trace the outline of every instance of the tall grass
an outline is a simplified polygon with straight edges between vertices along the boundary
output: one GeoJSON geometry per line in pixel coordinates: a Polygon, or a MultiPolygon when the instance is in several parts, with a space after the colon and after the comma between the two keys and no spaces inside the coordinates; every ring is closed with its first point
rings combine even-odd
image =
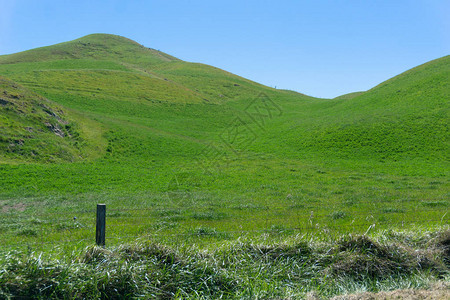
{"type": "Polygon", "coordinates": [[[237,299],[246,298],[301,298],[312,292],[322,297],[328,297],[362,291],[376,291],[404,288],[429,288],[432,283],[449,279],[449,231],[442,231],[405,232],[393,231],[379,232],[375,235],[347,235],[335,237],[295,236],[275,242],[267,239],[245,239],[217,244],[213,247],[202,248],[180,243],[175,247],[169,247],[150,241],[144,241],[110,248],[88,247],[66,256],[64,252],[49,254],[34,252],[9,252],[0,261],[0,295],[4,298],[14,297],[25,298],[128,298],[137,297],[166,299],[173,298],[237,299]]]}

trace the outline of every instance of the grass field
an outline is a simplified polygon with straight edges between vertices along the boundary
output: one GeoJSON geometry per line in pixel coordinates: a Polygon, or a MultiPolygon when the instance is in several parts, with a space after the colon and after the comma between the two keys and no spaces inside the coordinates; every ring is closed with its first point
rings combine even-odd
{"type": "MultiPolygon", "coordinates": [[[[365,92],[331,99],[318,99],[293,92],[269,88],[213,67],[185,62],[121,37],[108,35],[92,35],[74,41],[0,57],[1,88],[0,101],[0,231],[4,270],[8,270],[8,258],[15,256],[10,266],[28,278],[44,264],[55,268],[60,285],[41,292],[49,283],[29,282],[29,290],[14,289],[15,281],[4,272],[0,280],[7,288],[0,296],[41,293],[42,297],[96,297],[100,294],[114,296],[108,288],[122,280],[128,294],[167,297],[301,297],[314,290],[325,297],[362,290],[374,291],[404,287],[427,287],[432,282],[448,277],[444,239],[449,223],[449,99],[450,57],[446,56],[405,72],[365,92]],[[405,249],[388,257],[385,276],[370,269],[354,272],[344,269],[358,266],[357,257],[343,269],[335,262],[353,251],[336,247],[348,233],[355,235],[368,234],[381,252],[368,255],[373,263],[397,244],[405,249]],[[107,250],[93,248],[95,228],[95,208],[97,203],[107,203],[107,250]],[[422,266],[408,248],[425,251],[428,244],[433,246],[429,265],[422,266]],[[63,277],[70,272],[98,278],[96,283],[63,277]],[[170,258],[172,264],[150,266],[148,262],[162,256],[170,258]],[[143,279],[144,265],[152,269],[147,270],[161,285],[143,279]],[[139,253],[125,267],[123,253],[139,253]],[[109,269],[117,273],[103,277],[98,271],[109,269]],[[57,116],[44,110],[62,112],[64,117],[57,116]],[[393,261],[399,264],[398,272],[392,271],[393,261]],[[199,286],[186,286],[190,280],[199,286]],[[162,288],[163,293],[148,287],[162,288]]],[[[364,242],[360,253],[368,251],[364,242]]]]}

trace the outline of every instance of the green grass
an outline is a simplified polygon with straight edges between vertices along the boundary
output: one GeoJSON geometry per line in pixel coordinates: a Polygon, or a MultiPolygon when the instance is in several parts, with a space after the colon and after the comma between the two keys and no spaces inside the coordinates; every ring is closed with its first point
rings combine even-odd
{"type": "Polygon", "coordinates": [[[336,99],[346,100],[354,98],[364,93],[365,92],[353,92],[351,93],[346,94],[333,98],[336,99]]]}
{"type": "MultiPolygon", "coordinates": [[[[375,236],[342,236],[335,238],[305,235],[290,238],[264,239],[245,239],[203,249],[184,243],[178,243],[176,247],[169,247],[150,241],[142,241],[106,249],[91,246],[68,255],[59,249],[54,250],[52,254],[43,255],[30,250],[22,252],[10,252],[0,261],[4,271],[0,274],[0,293],[1,297],[66,298],[128,298],[137,297],[165,299],[172,298],[214,299],[221,298],[233,299],[276,298],[304,298],[310,293],[327,298],[336,295],[366,291],[373,292],[409,288],[430,288],[430,283],[448,280],[448,252],[449,232],[405,232],[387,231],[375,236]]],[[[203,228],[196,231],[195,235],[205,238],[217,234],[212,230],[203,228]]]]}
{"type": "Polygon", "coordinates": [[[92,136],[101,140],[98,127],[95,123],[76,114],[72,114],[55,103],[7,79],[0,77],[0,88],[2,92],[0,100],[0,129],[2,133],[0,137],[0,159],[12,162],[37,162],[46,162],[77,161],[91,158],[90,156],[98,157],[98,155],[90,155],[89,150],[93,148],[101,151],[101,141],[94,142],[92,136]],[[83,129],[88,125],[92,126],[90,130],[91,134],[84,133],[83,129]]]}
{"type": "MultiPolygon", "coordinates": [[[[211,261],[184,257],[195,247],[208,252],[215,247],[237,261],[253,254],[226,249],[242,240],[278,247],[300,235],[380,234],[385,230],[425,228],[432,231],[445,229],[449,222],[448,132],[450,56],[440,58],[399,75],[366,92],[335,99],[317,99],[290,91],[272,89],[210,66],[185,62],[118,36],[91,35],[74,41],[0,57],[0,74],[11,79],[1,79],[0,98],[15,104],[15,110],[0,104],[0,235],[4,254],[13,248],[21,253],[16,261],[25,270],[37,262],[34,255],[28,262],[22,255],[27,251],[51,256],[55,245],[60,253],[79,253],[93,243],[96,203],[107,203],[107,254],[114,257],[104,265],[74,264],[78,260],[60,261],[61,267],[55,274],[62,283],[61,290],[50,289],[41,297],[81,297],[85,294],[70,294],[69,286],[86,287],[91,298],[109,293],[99,287],[125,279],[123,293],[158,293],[146,289],[154,283],[140,281],[147,261],[123,267],[120,244],[148,239],[178,253],[177,245],[184,245],[183,264],[173,267],[187,277],[179,278],[169,272],[166,277],[171,295],[193,295],[197,291],[206,297],[234,294],[249,298],[302,296],[309,290],[317,290],[324,295],[334,295],[360,289],[389,289],[414,281],[438,280],[427,268],[392,277],[373,280],[342,276],[330,261],[318,266],[321,275],[332,274],[323,281],[309,277],[310,287],[301,290],[302,279],[286,270],[287,261],[271,265],[246,263],[240,270],[222,269],[210,279],[221,288],[211,291],[212,283],[174,288],[180,281],[198,280],[191,277],[191,263],[210,266],[211,261]],[[65,138],[59,137],[44,124],[50,122],[64,131],[65,138]],[[77,283],[68,282],[64,275],[78,267],[77,283]],[[268,272],[252,281],[247,273],[255,268],[268,272]],[[108,270],[121,270],[117,275],[101,277],[98,270],[108,270]],[[297,286],[290,288],[284,275],[298,277],[297,286]],[[91,274],[99,285],[83,282],[83,274],[91,274]],[[281,277],[265,285],[268,274],[277,274],[278,267],[281,277]],[[60,121],[43,109],[64,114],[60,121]],[[325,287],[333,283],[342,289],[330,291],[325,287]],[[39,128],[32,135],[26,127],[39,128]]],[[[312,272],[311,259],[306,265],[298,258],[299,272],[312,272]]],[[[44,260],[51,268],[57,268],[59,258],[44,260]]],[[[160,266],[149,267],[153,275],[160,266]]],[[[314,258],[321,253],[314,245],[314,258]]],[[[29,293],[37,291],[31,282],[29,293]]]]}

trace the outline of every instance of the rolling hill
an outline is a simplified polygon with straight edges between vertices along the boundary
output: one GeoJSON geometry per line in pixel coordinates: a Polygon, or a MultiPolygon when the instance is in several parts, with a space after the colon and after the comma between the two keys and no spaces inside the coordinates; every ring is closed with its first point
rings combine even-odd
{"type": "MultiPolygon", "coordinates": [[[[94,34],[73,41],[0,57],[0,75],[8,77],[10,85],[21,85],[37,98],[44,99],[65,113],[64,129],[68,121],[77,133],[72,135],[65,131],[63,139],[52,132],[36,135],[20,148],[29,150],[12,152],[7,144],[27,136],[28,121],[19,124],[17,116],[3,115],[3,122],[16,122],[17,134],[2,130],[2,173],[17,179],[1,185],[0,194],[13,195],[25,191],[33,195],[36,186],[40,193],[70,193],[114,190],[163,192],[175,190],[236,194],[236,197],[253,197],[253,191],[259,200],[270,195],[270,190],[252,188],[276,181],[281,194],[298,194],[309,199],[313,195],[298,184],[299,175],[288,170],[300,170],[305,173],[327,170],[339,181],[343,173],[377,173],[392,176],[446,176],[448,169],[449,55],[407,71],[363,93],[337,99],[318,99],[294,92],[270,88],[210,66],[186,62],[115,35],[94,34]],[[12,160],[39,163],[32,166],[21,166],[11,169],[5,164],[12,160]],[[248,188],[243,188],[241,177],[249,178],[248,188]],[[47,150],[38,152],[37,145],[48,145],[47,150]],[[35,177],[36,172],[49,173],[48,177],[35,177]],[[51,162],[78,162],[74,164],[45,164],[51,162]],[[204,174],[216,174],[210,178],[204,174]]],[[[339,187],[332,185],[327,193],[317,192],[317,197],[324,201],[336,197],[329,193],[339,187]]],[[[439,198],[446,193],[438,189],[427,197],[439,198]]],[[[310,179],[315,190],[320,188],[314,175],[310,179]]],[[[369,197],[393,197],[374,194],[369,197]]]]}
{"type": "Polygon", "coordinates": [[[292,127],[280,133],[288,139],[285,145],[296,146],[295,151],[305,151],[323,152],[327,155],[336,155],[342,157],[358,157],[395,160],[402,159],[412,160],[417,159],[448,161],[449,137],[449,108],[450,90],[448,78],[450,78],[450,55],[417,67],[386,81],[366,92],[347,99],[334,99],[321,104],[321,116],[317,116],[307,124],[303,122],[295,126],[300,130],[292,130],[292,127]]]}
{"type": "Polygon", "coordinates": [[[363,290],[423,287],[448,277],[448,265],[449,183],[449,100],[450,56],[440,58],[407,71],[365,92],[348,94],[334,99],[319,99],[291,91],[273,89],[211,66],[186,62],[119,36],[95,34],[72,41],[0,57],[0,251],[7,253],[0,261],[4,276],[0,276],[0,294],[9,297],[76,298],[121,297],[194,297],[216,298],[240,295],[251,298],[263,290],[262,298],[291,298],[318,289],[324,297],[363,290]],[[99,202],[107,205],[107,248],[92,247],[95,225],[95,207],[99,202]]]}
{"type": "Polygon", "coordinates": [[[242,99],[268,88],[240,77],[216,68],[202,64],[184,62],[169,55],[153,49],[147,48],[123,37],[103,34],[94,34],[72,41],[0,57],[1,73],[30,86],[36,86],[43,85],[47,88],[58,89],[63,88],[91,94],[116,93],[119,86],[121,91],[116,97],[121,98],[141,98],[150,101],[166,101],[187,103],[210,102],[221,102],[226,99],[242,99]],[[83,82],[78,82],[81,77],[83,82]],[[62,87],[57,83],[63,83],[62,87]]]}
{"type": "Polygon", "coordinates": [[[216,138],[236,112],[242,112],[251,101],[263,93],[283,108],[283,116],[269,123],[252,148],[257,152],[264,148],[278,154],[294,157],[315,155],[343,157],[353,156],[380,159],[442,159],[448,144],[448,96],[449,57],[445,57],[410,70],[364,93],[358,93],[330,100],[308,97],[301,94],[269,88],[213,67],[196,63],[188,63],[156,50],[147,48],[131,40],[116,35],[94,34],[72,41],[0,57],[0,74],[6,76],[39,94],[65,107],[94,118],[109,118],[107,122],[121,122],[125,119],[134,118],[131,122],[151,128],[154,134],[172,139],[178,134],[184,135],[184,141],[198,139],[205,143],[216,138]]]}

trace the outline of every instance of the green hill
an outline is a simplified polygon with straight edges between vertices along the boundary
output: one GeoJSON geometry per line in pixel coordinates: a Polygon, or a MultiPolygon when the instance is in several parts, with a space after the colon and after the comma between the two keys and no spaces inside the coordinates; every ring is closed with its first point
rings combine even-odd
{"type": "Polygon", "coordinates": [[[291,91],[273,89],[211,66],[186,62],[119,36],[96,34],[68,42],[0,57],[0,101],[0,251],[16,251],[0,261],[2,272],[13,276],[0,276],[0,294],[10,297],[40,296],[44,297],[113,297],[126,294],[131,296],[155,298],[155,291],[171,291],[163,297],[232,297],[237,290],[243,297],[290,298],[320,289],[324,297],[361,290],[409,287],[425,287],[448,274],[444,247],[448,244],[449,202],[449,99],[450,57],[446,56],[409,70],[363,93],[355,93],[332,99],[318,99],[291,91]],[[99,202],[107,205],[107,248],[92,248],[95,226],[95,207],[99,202]],[[119,246],[137,239],[152,246],[119,246]],[[17,287],[24,275],[30,279],[24,287],[17,287]],[[48,273],[49,283],[42,284],[43,271],[48,273]],[[62,259],[50,261],[43,257],[51,254],[62,259]],[[354,237],[337,238],[350,232],[354,237]],[[446,238],[439,241],[439,229],[446,238]],[[222,275],[213,281],[212,273],[222,275]]]}
{"type": "MultiPolygon", "coordinates": [[[[175,152],[186,158],[190,157],[204,145],[212,142],[223,148],[220,134],[236,116],[247,119],[246,108],[260,95],[264,95],[278,107],[280,115],[263,124],[265,129],[258,133],[258,139],[244,150],[258,153],[267,152],[278,157],[304,158],[333,156],[338,159],[373,159],[377,161],[413,159],[430,160],[443,160],[448,146],[448,97],[449,57],[444,57],[408,71],[364,93],[354,93],[331,99],[317,99],[289,91],[272,89],[219,69],[201,64],[185,62],[162,52],[147,48],[135,42],[120,36],[101,34],[94,34],[72,41],[0,57],[0,73],[72,111],[102,123],[105,128],[130,140],[123,146],[109,139],[109,155],[112,148],[133,154],[136,150],[134,144],[138,143],[143,152],[165,157],[164,153],[175,152]],[[159,144],[135,141],[147,137],[175,144],[161,151],[159,144]]],[[[253,127],[254,120],[244,120],[253,127]]],[[[86,127],[86,134],[92,131],[86,127]]],[[[114,155],[120,157],[117,150],[114,155]]],[[[139,159],[146,157],[139,154],[139,159]]]]}
{"type": "MultiPolygon", "coordinates": [[[[24,86],[22,99],[45,101],[50,113],[30,107],[23,119],[20,112],[10,113],[2,113],[2,121],[8,129],[1,132],[3,144],[1,154],[5,161],[37,162],[13,167],[3,164],[0,173],[6,181],[0,184],[0,196],[66,194],[70,197],[79,193],[126,193],[132,199],[143,193],[162,195],[168,192],[179,201],[203,199],[205,193],[214,199],[239,205],[243,202],[258,206],[271,199],[273,205],[286,205],[286,195],[291,195],[308,215],[309,202],[322,204],[315,207],[328,215],[328,204],[338,211],[346,209],[347,197],[361,203],[357,210],[367,211],[370,203],[392,203],[393,199],[404,198],[438,202],[447,192],[446,184],[437,179],[448,174],[449,57],[444,57],[412,69],[361,94],[343,99],[318,99],[290,91],[273,89],[210,66],[185,62],[158,51],[149,49],[123,37],[95,34],[74,41],[0,57],[0,74],[24,86]],[[407,190],[402,189],[398,176],[407,176],[407,182],[423,188],[407,190]],[[365,178],[357,190],[351,178],[365,178]],[[439,182],[437,189],[427,189],[428,182],[439,182]],[[43,132],[29,133],[27,127],[40,128],[43,132]],[[385,179],[379,181],[374,174],[384,174],[385,179]],[[64,162],[59,164],[46,164],[46,162],[64,162]]],[[[82,202],[74,201],[71,205],[84,207],[82,202]]]]}
{"type": "MultiPolygon", "coordinates": [[[[109,156],[113,148],[134,155],[136,142],[143,152],[165,157],[167,153],[176,152],[180,157],[189,158],[205,144],[213,143],[222,148],[220,135],[236,115],[253,127],[258,124],[246,110],[259,95],[264,95],[272,106],[267,112],[270,116],[256,140],[244,150],[256,153],[267,152],[277,157],[306,158],[334,157],[338,159],[373,159],[377,161],[413,159],[430,160],[443,160],[448,146],[448,98],[449,57],[444,57],[408,71],[364,93],[355,93],[332,99],[317,99],[288,91],[273,89],[210,66],[194,63],[188,63],[120,36],[101,34],[94,34],[72,41],[0,57],[0,73],[72,111],[102,123],[105,129],[130,141],[121,146],[115,139],[109,138],[109,156]],[[162,150],[156,143],[141,141],[146,138],[160,140],[173,145],[162,150]],[[271,113],[280,115],[273,119],[271,113]]],[[[120,152],[115,151],[114,157],[120,158],[120,152]]],[[[145,159],[146,155],[139,155],[138,159],[145,159]]]]}
{"type": "Polygon", "coordinates": [[[165,101],[186,103],[207,102],[221,102],[232,99],[241,99],[245,97],[254,96],[262,89],[270,89],[263,86],[219,69],[202,64],[185,62],[159,51],[147,48],[135,42],[120,36],[101,34],[94,34],[73,41],[4,56],[0,56],[0,73],[22,82],[27,86],[76,91],[80,95],[104,94],[109,92],[115,94],[116,98],[137,98],[157,102],[165,101]],[[115,88],[120,88],[120,93],[116,94],[115,88]]]}
{"type": "Polygon", "coordinates": [[[177,61],[178,59],[154,49],[147,48],[129,39],[117,35],[101,34],[93,34],[75,40],[54,45],[30,50],[0,57],[0,62],[9,64],[16,63],[65,60],[82,59],[92,59],[106,61],[120,60],[124,63],[129,62],[144,64],[149,65],[170,61],[177,61]]]}
{"type": "MultiPolygon", "coordinates": [[[[182,61],[164,53],[145,47],[125,38],[113,35],[93,34],[73,41],[0,57],[0,74],[5,75],[37,93],[73,111],[100,122],[115,135],[120,134],[121,138],[110,138],[107,156],[111,154],[114,148],[114,156],[121,160],[120,151],[134,153],[137,159],[144,159],[151,155],[166,157],[166,153],[177,153],[183,157],[191,157],[193,153],[183,154],[186,150],[195,152],[224,128],[237,111],[242,111],[242,106],[251,101],[261,93],[266,93],[289,99],[303,100],[312,98],[288,91],[279,91],[207,65],[182,61]],[[146,137],[165,141],[161,143],[142,142],[146,137]],[[162,151],[161,144],[177,144],[162,151]],[[126,145],[119,144],[123,139],[127,140],[126,145]],[[237,107],[232,106],[231,102],[235,102],[237,107]],[[186,141],[192,144],[185,146],[186,141]],[[136,156],[137,148],[141,149],[136,156]]],[[[86,128],[87,135],[91,129],[86,128]]]]}
{"type": "Polygon", "coordinates": [[[319,152],[338,157],[374,158],[383,160],[389,158],[393,160],[404,159],[431,159],[444,160],[448,159],[449,137],[449,108],[450,91],[448,79],[450,75],[450,55],[417,67],[399,75],[358,96],[345,99],[335,99],[319,104],[321,115],[297,125],[296,129],[289,128],[279,133],[287,138],[286,146],[293,147],[295,151],[319,152]]]}

